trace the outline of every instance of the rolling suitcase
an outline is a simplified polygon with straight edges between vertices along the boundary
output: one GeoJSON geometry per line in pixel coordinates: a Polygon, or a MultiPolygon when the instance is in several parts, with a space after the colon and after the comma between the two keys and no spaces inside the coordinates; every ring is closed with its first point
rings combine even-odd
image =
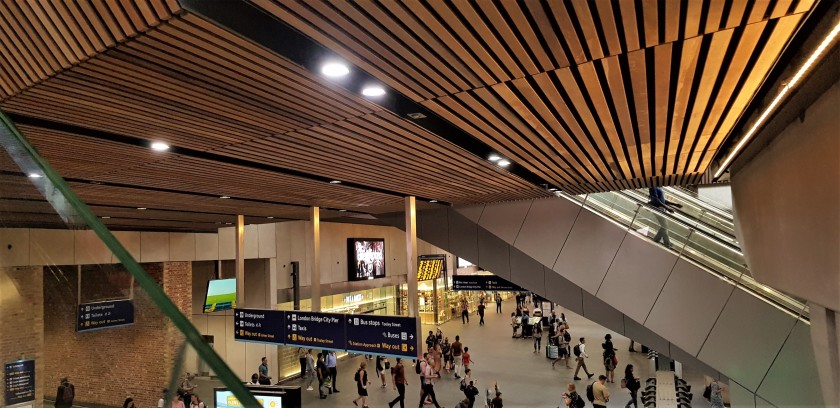
{"type": "Polygon", "coordinates": [[[558,357],[559,353],[559,349],[558,346],[554,345],[547,345],[546,348],[546,358],[553,359],[559,358],[558,357]]]}

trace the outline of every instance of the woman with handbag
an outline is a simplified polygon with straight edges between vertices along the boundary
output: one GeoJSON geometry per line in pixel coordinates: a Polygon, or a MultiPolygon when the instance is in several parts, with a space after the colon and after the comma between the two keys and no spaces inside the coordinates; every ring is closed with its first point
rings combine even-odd
{"type": "Polygon", "coordinates": [[[627,388],[630,392],[631,400],[624,407],[627,408],[631,406],[638,407],[637,402],[637,393],[640,387],[639,378],[635,376],[633,372],[634,368],[633,364],[627,364],[625,371],[625,375],[621,382],[621,388],[627,388]]]}

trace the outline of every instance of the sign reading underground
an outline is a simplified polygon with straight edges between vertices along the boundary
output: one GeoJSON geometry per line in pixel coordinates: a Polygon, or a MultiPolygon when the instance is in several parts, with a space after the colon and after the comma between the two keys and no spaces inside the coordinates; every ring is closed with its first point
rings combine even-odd
{"type": "Polygon", "coordinates": [[[132,300],[113,300],[101,302],[80,304],[77,316],[77,331],[79,332],[109,328],[134,324],[134,306],[132,300]]]}
{"type": "Polygon", "coordinates": [[[236,309],[234,313],[235,339],[243,341],[268,343],[273,344],[283,344],[286,342],[284,326],[284,312],[273,310],[236,309]]]}
{"type": "Polygon", "coordinates": [[[416,348],[417,338],[415,319],[406,317],[371,315],[347,315],[347,350],[361,353],[390,355],[398,357],[408,357],[413,358],[417,356],[416,348]]]}
{"type": "Polygon", "coordinates": [[[346,344],[345,329],[346,315],[340,314],[323,313],[292,311],[285,311],[285,318],[286,344],[296,346],[344,350],[346,344]]]}

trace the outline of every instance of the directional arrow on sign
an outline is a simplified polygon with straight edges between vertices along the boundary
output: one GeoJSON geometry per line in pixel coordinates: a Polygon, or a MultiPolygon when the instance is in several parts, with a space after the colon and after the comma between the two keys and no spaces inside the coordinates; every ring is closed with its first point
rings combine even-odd
{"type": "Polygon", "coordinates": [[[413,341],[414,337],[412,333],[410,336],[410,340],[411,338],[413,341]]]}

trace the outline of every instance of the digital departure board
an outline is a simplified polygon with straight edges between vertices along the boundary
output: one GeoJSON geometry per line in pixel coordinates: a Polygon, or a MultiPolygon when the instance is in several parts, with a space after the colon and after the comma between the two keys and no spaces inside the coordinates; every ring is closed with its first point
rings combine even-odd
{"type": "Polygon", "coordinates": [[[422,255],[418,257],[418,268],[417,277],[418,281],[422,281],[438,279],[441,275],[442,271],[445,270],[446,264],[446,255],[422,255]]]}

